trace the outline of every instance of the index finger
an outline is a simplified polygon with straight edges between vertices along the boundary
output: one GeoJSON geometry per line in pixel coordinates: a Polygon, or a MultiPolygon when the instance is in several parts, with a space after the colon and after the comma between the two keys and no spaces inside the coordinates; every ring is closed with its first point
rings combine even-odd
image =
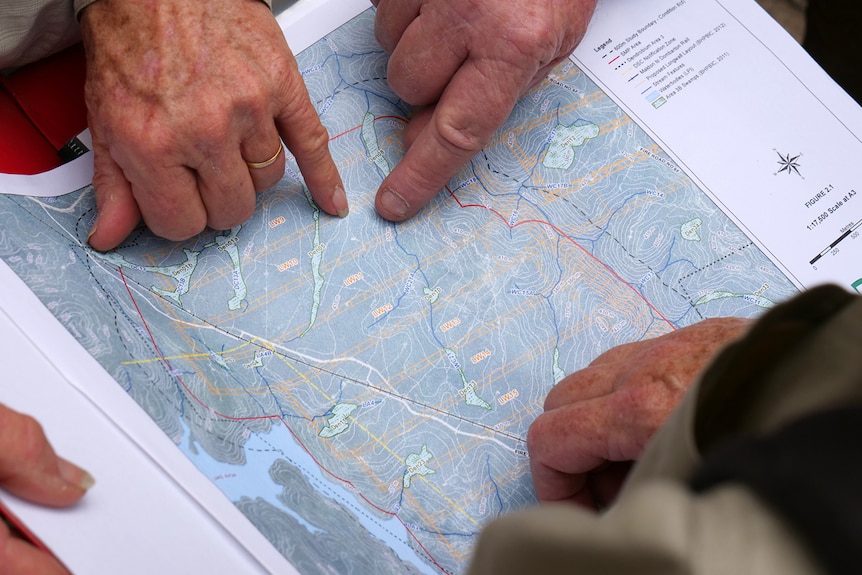
{"type": "Polygon", "coordinates": [[[635,416],[625,411],[614,393],[607,395],[569,404],[546,412],[539,416],[529,428],[527,442],[531,468],[536,494],[541,501],[556,501],[567,500],[590,506],[594,504],[588,484],[587,474],[598,470],[608,462],[633,461],[643,440],[635,416]]]}
{"type": "Polygon", "coordinates": [[[486,59],[479,61],[468,59],[457,71],[441,96],[430,119],[399,163],[383,181],[377,193],[376,206],[378,213],[389,221],[402,221],[412,216],[428,203],[443,187],[488,141],[509,116],[521,92],[533,75],[532,71],[513,70],[503,62],[496,62],[486,59]]]}
{"type": "Polygon", "coordinates": [[[278,111],[275,119],[278,130],[286,146],[294,156],[310,193],[319,207],[329,214],[344,217],[348,214],[348,205],[342,181],[329,149],[329,135],[321,123],[294,61],[285,82],[286,90],[281,97],[282,109],[278,111]]]}
{"type": "Polygon", "coordinates": [[[537,498],[541,502],[550,502],[569,501],[586,508],[595,508],[595,502],[591,493],[588,488],[587,473],[573,475],[563,472],[541,462],[535,461],[531,458],[530,462],[531,474],[537,498]]]}
{"type": "Polygon", "coordinates": [[[613,442],[611,436],[612,425],[608,418],[609,407],[608,395],[580,402],[570,404],[545,412],[537,417],[528,430],[527,443],[531,464],[540,463],[559,472],[572,475],[587,473],[611,458],[608,447],[613,442]]]}

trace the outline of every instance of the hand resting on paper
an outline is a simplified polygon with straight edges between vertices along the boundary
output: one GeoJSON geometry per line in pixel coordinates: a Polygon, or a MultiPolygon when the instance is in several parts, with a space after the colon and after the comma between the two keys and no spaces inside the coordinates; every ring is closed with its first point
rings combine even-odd
{"type": "Polygon", "coordinates": [[[500,1],[492,0],[371,0],[376,7],[375,34],[382,47],[391,54],[387,72],[389,84],[402,99],[413,105],[426,107],[411,120],[405,140],[409,145],[406,155],[383,182],[377,193],[376,206],[380,216],[392,221],[402,221],[415,214],[485,145],[510,114],[518,98],[544,78],[553,67],[567,57],[583,37],[597,0],[500,1]]]}
{"type": "Polygon", "coordinates": [[[621,345],[602,354],[587,367],[564,378],[548,393],[543,412],[529,428],[528,443],[532,475],[538,499],[543,502],[568,501],[590,508],[607,505],[614,500],[631,463],[640,456],[646,444],[679,403],[687,390],[710,361],[725,345],[742,336],[752,320],[737,318],[717,318],[703,321],[653,339],[621,345]]]}
{"type": "Polygon", "coordinates": [[[82,11],[81,26],[87,61],[86,98],[94,150],[94,183],[98,213],[88,241],[95,250],[114,249],[143,220],[154,234],[173,240],[185,240],[208,227],[225,230],[244,222],[254,211],[256,193],[274,185],[284,173],[285,157],[281,142],[293,153],[315,202],[329,214],[345,216],[348,209],[344,188],[328,148],[328,135],[319,120],[285,39],[268,6],[259,0],[214,0],[206,3],[181,0],[145,3],[133,0],[99,0],[82,11]]]}
{"type": "MultiPolygon", "coordinates": [[[[62,507],[71,505],[78,501],[93,484],[93,479],[87,472],[55,454],[40,425],[32,418],[0,404],[0,488],[24,499],[47,506],[62,507]]],[[[12,535],[4,522],[0,521],[0,575],[44,575],[67,574],[66,570],[51,556],[37,549],[25,541],[12,535]]]]}

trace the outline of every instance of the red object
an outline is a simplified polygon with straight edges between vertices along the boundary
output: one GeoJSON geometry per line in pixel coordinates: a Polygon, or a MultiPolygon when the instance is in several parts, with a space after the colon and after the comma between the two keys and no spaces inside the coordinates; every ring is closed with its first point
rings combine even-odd
{"type": "Polygon", "coordinates": [[[57,54],[21,68],[6,76],[0,75],[0,173],[31,174],[43,172],[58,166],[62,163],[57,153],[68,141],[86,128],[86,107],[84,98],[85,62],[83,47],[79,43],[57,54]]]}
{"type": "MultiPolygon", "coordinates": [[[[86,128],[86,107],[84,99],[85,62],[83,47],[79,44],[48,58],[23,67],[8,75],[0,75],[0,173],[33,174],[44,172],[59,166],[62,162],[58,152],[70,140],[86,128]]],[[[51,553],[40,540],[4,506],[0,503],[0,517],[4,517],[24,539],[45,552],[51,553]]]]}
{"type": "Polygon", "coordinates": [[[50,555],[59,562],[62,563],[40,539],[34,534],[6,507],[0,501],[0,517],[5,518],[5,520],[11,528],[10,533],[12,537],[19,537],[28,542],[40,550],[50,555]]]}
{"type": "Polygon", "coordinates": [[[60,160],[55,149],[34,127],[28,118],[20,109],[16,101],[5,92],[0,91],[0,137],[0,172],[5,173],[31,174],[45,171],[57,166],[60,160]]]}

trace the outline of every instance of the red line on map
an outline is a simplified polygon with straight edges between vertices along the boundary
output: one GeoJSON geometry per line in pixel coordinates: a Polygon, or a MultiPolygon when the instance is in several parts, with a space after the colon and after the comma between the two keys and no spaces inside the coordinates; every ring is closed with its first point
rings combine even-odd
{"type": "MultiPolygon", "coordinates": [[[[480,208],[485,209],[494,214],[499,218],[511,229],[527,223],[534,223],[549,226],[588,257],[600,265],[623,284],[627,286],[662,320],[675,330],[676,326],[669,320],[650,302],[628,282],[607,265],[585,249],[577,242],[556,226],[547,221],[537,220],[522,220],[511,226],[505,217],[496,210],[481,204],[463,204],[449,187],[445,186],[446,190],[461,208],[480,208]]],[[[332,137],[330,142],[358,129],[362,126],[358,125],[332,137]]],[[[407,119],[397,116],[378,116],[375,121],[381,119],[393,119],[407,123],[407,119]]],[[[616,56],[609,64],[617,60],[621,56],[616,56]]]]}
{"type": "MultiPolygon", "coordinates": [[[[320,469],[333,478],[347,485],[361,499],[376,510],[397,520],[435,566],[443,573],[448,573],[436,560],[401,518],[397,514],[378,506],[357,490],[354,484],[349,480],[338,475],[331,471],[319,461],[280,415],[267,415],[244,417],[236,417],[223,414],[213,409],[202,400],[187,386],[179,375],[173,375],[188,395],[209,412],[219,417],[232,421],[246,421],[276,419],[280,421],[297,443],[309,456],[320,469]]],[[[117,267],[122,282],[152,344],[160,361],[164,363],[169,371],[173,371],[168,361],[163,355],[141,311],[126,279],[121,266],[117,267]]]]}
{"type": "MultiPolygon", "coordinates": [[[[345,135],[357,130],[361,128],[361,125],[357,125],[338,134],[329,138],[331,142],[345,135]]],[[[383,116],[375,117],[375,121],[385,119],[391,119],[402,122],[406,124],[408,123],[408,120],[400,116],[388,115],[383,116]]]]}
{"type": "Polygon", "coordinates": [[[354,131],[358,130],[361,126],[357,125],[334,136],[330,137],[330,141],[333,141],[345,135],[354,131]]]}
{"type": "MultiPolygon", "coordinates": [[[[336,474],[323,465],[306,446],[280,415],[266,415],[250,417],[236,417],[221,413],[213,409],[193,393],[179,375],[173,375],[187,394],[210,413],[230,421],[244,421],[270,419],[278,419],[297,443],[309,456],[319,468],[332,478],[348,486],[366,504],[383,514],[397,519],[411,537],[436,567],[443,573],[448,573],[435,559],[414,533],[398,515],[375,504],[359,491],[351,481],[336,474]]],[[[604,268],[622,283],[627,286],[652,310],[674,330],[675,326],[656,308],[611,268],[586,250],[581,245],[552,223],[535,219],[522,220],[512,224],[498,211],[481,204],[464,204],[447,185],[445,189],[461,208],[479,208],[487,210],[497,216],[510,230],[525,224],[533,223],[550,227],[587,256],[604,268]]],[[[173,371],[167,359],[163,356],[127,282],[121,266],[118,266],[118,271],[132,303],[160,360],[165,364],[169,371],[173,371]]],[[[333,141],[362,127],[358,125],[329,138],[333,141]]],[[[381,116],[374,119],[393,119],[407,123],[406,119],[396,116],[381,116]]]]}
{"type": "Polygon", "coordinates": [[[521,220],[512,224],[498,211],[485,205],[479,204],[468,204],[462,203],[455,193],[446,185],[445,189],[461,208],[479,208],[487,210],[497,216],[509,229],[513,229],[525,224],[532,223],[548,226],[569,242],[588,257],[608,271],[614,277],[634,292],[651,310],[674,330],[677,328],[650,302],[637,290],[632,287],[630,283],[625,280],[604,262],[597,258],[562,230],[555,225],[547,221],[532,219],[521,220]]]}
{"type": "MultiPolygon", "coordinates": [[[[134,306],[137,313],[141,320],[158,357],[165,365],[169,371],[173,371],[169,362],[163,355],[131,291],[124,274],[121,266],[118,266],[118,271],[131,301],[134,306]]],[[[267,416],[247,417],[239,418],[226,415],[214,410],[196,396],[178,375],[173,375],[192,398],[203,407],[213,414],[223,418],[236,421],[279,418],[274,415],[267,416]]]]}

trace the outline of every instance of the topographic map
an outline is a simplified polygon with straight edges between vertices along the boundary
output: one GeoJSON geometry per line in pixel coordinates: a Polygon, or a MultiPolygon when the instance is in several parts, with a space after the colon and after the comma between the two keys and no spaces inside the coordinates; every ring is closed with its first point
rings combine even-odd
{"type": "Polygon", "coordinates": [[[622,343],[653,337],[712,316],[755,316],[797,290],[621,109],[569,61],[523,98],[508,123],[428,207],[407,223],[393,224],[376,217],[372,200],[379,184],[404,151],[399,140],[410,111],[386,86],[386,57],[373,38],[373,15],[369,10],[298,55],[299,65],[331,140],[331,147],[347,187],[352,213],[344,220],[325,215],[310,201],[294,163],[278,186],[260,195],[256,215],[241,227],[172,244],[139,230],[115,251],[103,255],[87,248],[86,237],[95,211],[90,187],[49,200],[0,195],[0,256],[160,427],[301,573],[462,573],[481,527],[497,516],[534,503],[524,438],[550,387],[601,352],[622,343]]]}

